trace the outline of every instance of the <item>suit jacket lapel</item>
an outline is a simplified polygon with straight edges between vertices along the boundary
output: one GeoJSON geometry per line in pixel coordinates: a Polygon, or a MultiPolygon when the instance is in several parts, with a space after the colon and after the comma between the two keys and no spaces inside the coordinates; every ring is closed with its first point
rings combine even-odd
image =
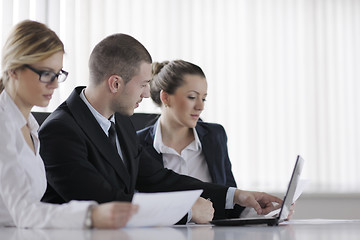
{"type": "Polygon", "coordinates": [[[108,163],[111,164],[120,177],[124,182],[129,189],[130,187],[130,175],[120,157],[116,151],[109,142],[108,138],[86,105],[79,96],[80,93],[84,87],[77,87],[72,93],[66,102],[70,110],[79,126],[93,143],[98,150],[103,156],[108,163]]]}
{"type": "Polygon", "coordinates": [[[155,124],[149,127],[149,130],[144,138],[144,142],[145,142],[144,146],[149,154],[156,160],[158,161],[164,166],[163,160],[162,158],[162,154],[157,152],[153,146],[155,134],[155,130],[158,123],[158,120],[155,124]]]}
{"type": "Polygon", "coordinates": [[[198,123],[195,128],[196,130],[202,146],[203,151],[201,152],[204,154],[208,167],[213,182],[217,182],[215,171],[214,167],[216,166],[215,162],[218,156],[217,157],[217,153],[212,150],[218,148],[205,136],[208,134],[208,130],[207,130],[200,125],[198,123]]]}

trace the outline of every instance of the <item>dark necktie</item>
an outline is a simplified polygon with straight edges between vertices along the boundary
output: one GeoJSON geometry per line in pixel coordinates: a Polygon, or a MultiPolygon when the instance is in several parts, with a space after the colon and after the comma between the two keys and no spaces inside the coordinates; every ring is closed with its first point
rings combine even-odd
{"type": "MultiPolygon", "coordinates": [[[[116,152],[118,152],[117,146],[116,144],[116,140],[117,136],[115,124],[114,122],[110,121],[111,123],[111,125],[108,131],[109,137],[109,139],[111,143],[115,148],[116,152]]],[[[121,157],[119,153],[120,160],[121,159],[123,161],[124,165],[128,168],[128,166],[127,162],[125,162],[121,157]]]]}
{"type": "Polygon", "coordinates": [[[111,125],[108,131],[109,135],[109,137],[110,141],[115,148],[117,152],[116,139],[116,129],[115,124],[111,121],[110,120],[111,124],[111,125]]]}

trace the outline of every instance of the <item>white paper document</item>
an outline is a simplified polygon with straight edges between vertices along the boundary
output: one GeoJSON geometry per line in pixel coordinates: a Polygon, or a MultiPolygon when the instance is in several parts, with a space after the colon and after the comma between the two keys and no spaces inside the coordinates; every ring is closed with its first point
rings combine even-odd
{"type": "Polygon", "coordinates": [[[202,190],[192,190],[188,191],[167,192],[155,193],[135,193],[135,194],[131,203],[139,205],[139,209],[137,213],[130,219],[126,226],[127,227],[137,227],[160,226],[170,226],[178,222],[181,218],[185,216],[202,193],[202,190]]]}

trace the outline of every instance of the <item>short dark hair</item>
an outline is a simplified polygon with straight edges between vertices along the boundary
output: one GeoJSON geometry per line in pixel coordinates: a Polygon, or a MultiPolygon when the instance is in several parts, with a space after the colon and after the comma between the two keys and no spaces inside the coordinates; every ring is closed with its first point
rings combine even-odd
{"type": "Polygon", "coordinates": [[[152,59],[150,54],[142,44],[134,38],[125,34],[114,34],[107,37],[97,44],[93,50],[90,56],[89,62],[90,80],[97,85],[107,78],[114,74],[122,77],[126,83],[131,80],[134,75],[136,75],[142,62],[152,63],[152,59]]]}
{"type": "Polygon", "coordinates": [[[152,72],[153,78],[150,85],[150,92],[152,100],[159,106],[161,107],[162,103],[160,97],[160,91],[162,90],[170,94],[174,94],[176,90],[184,84],[184,75],[189,74],[194,75],[198,75],[205,78],[205,74],[200,67],[192,63],[182,60],[173,60],[175,61],[154,62],[152,65],[152,72]]]}

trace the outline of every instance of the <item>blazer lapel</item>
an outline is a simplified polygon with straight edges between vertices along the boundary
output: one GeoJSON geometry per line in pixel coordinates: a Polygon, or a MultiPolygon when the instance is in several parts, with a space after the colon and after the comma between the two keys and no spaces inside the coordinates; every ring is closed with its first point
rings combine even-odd
{"type": "Polygon", "coordinates": [[[124,182],[129,189],[130,187],[130,175],[115,148],[111,145],[107,136],[102,129],[86,105],[79,96],[80,93],[84,87],[77,87],[72,93],[68,99],[67,104],[75,120],[83,131],[93,143],[98,150],[107,162],[111,164],[120,177],[124,182]]]}
{"type": "Polygon", "coordinates": [[[153,146],[155,135],[155,129],[157,128],[157,124],[160,123],[157,121],[154,125],[150,126],[148,131],[145,137],[144,138],[144,142],[145,142],[144,146],[149,154],[156,160],[159,161],[164,167],[164,163],[162,158],[162,154],[157,152],[153,146]]]}
{"type": "Polygon", "coordinates": [[[208,130],[207,130],[200,125],[198,123],[195,128],[196,130],[202,146],[203,151],[201,152],[204,154],[208,167],[210,174],[212,178],[212,182],[217,182],[215,171],[214,167],[216,166],[215,162],[217,158],[217,153],[212,150],[218,148],[205,136],[208,134],[208,130]]]}

